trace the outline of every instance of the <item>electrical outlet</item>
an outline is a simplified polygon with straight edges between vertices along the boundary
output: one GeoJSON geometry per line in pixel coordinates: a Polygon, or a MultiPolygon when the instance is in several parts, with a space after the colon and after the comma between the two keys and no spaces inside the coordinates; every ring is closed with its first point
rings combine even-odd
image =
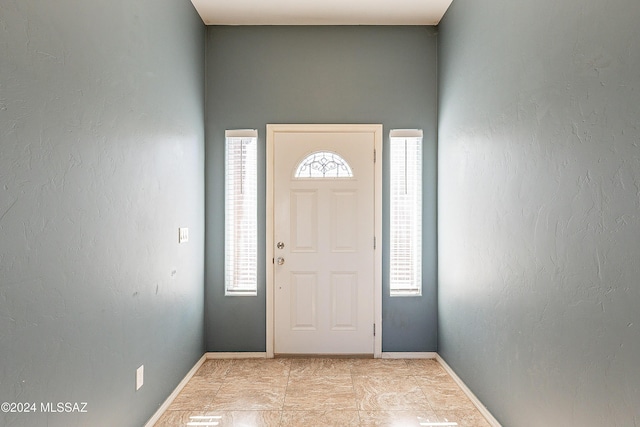
{"type": "Polygon", "coordinates": [[[184,227],[180,227],[182,228],[179,228],[179,243],[184,243],[188,242],[189,238],[189,232],[188,228],[184,227]]]}
{"type": "Polygon", "coordinates": [[[140,389],[143,385],[144,381],[144,365],[141,365],[136,371],[136,391],[140,389]]]}

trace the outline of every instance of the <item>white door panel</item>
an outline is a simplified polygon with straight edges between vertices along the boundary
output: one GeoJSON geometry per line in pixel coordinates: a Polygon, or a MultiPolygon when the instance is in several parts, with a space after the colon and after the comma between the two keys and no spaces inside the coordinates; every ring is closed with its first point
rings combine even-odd
{"type": "MultiPolygon", "coordinates": [[[[290,193],[290,226],[291,252],[298,252],[317,253],[318,231],[318,192],[315,190],[292,190],[290,193]]],[[[285,237],[286,233],[282,233],[281,237],[285,237]]]]}
{"type": "Polygon", "coordinates": [[[332,273],[330,281],[331,291],[331,330],[338,331],[354,331],[358,329],[358,320],[357,315],[359,307],[358,294],[358,276],[357,272],[346,272],[342,273],[332,273]]]}
{"type": "Polygon", "coordinates": [[[373,326],[374,322],[375,256],[374,244],[375,226],[375,181],[374,158],[375,138],[371,132],[275,132],[273,139],[274,178],[273,184],[274,300],[274,353],[296,354],[374,354],[373,326]],[[331,157],[321,157],[310,166],[326,172],[326,176],[295,178],[296,168],[308,155],[319,152],[336,153],[347,162],[353,174],[350,178],[329,177],[336,169],[331,157]],[[276,242],[282,242],[285,247],[277,248],[276,242]]]}
{"type": "Polygon", "coordinates": [[[290,316],[290,329],[296,331],[313,331],[317,330],[317,275],[314,273],[305,273],[291,272],[289,282],[290,302],[289,300],[290,316]]]}

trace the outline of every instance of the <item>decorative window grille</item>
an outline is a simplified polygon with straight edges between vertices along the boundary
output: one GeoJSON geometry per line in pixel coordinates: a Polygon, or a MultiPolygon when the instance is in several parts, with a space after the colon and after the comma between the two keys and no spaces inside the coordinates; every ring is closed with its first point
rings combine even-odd
{"type": "Polygon", "coordinates": [[[390,290],[391,296],[420,296],[422,289],[422,130],[392,130],[390,134],[390,290]]]}
{"type": "Polygon", "coordinates": [[[330,152],[316,152],[309,155],[299,163],[295,173],[295,178],[349,178],[353,177],[352,170],[346,160],[336,153],[330,152]]]}
{"type": "Polygon", "coordinates": [[[225,134],[226,138],[225,189],[225,295],[257,295],[257,130],[228,130],[225,134]]]}

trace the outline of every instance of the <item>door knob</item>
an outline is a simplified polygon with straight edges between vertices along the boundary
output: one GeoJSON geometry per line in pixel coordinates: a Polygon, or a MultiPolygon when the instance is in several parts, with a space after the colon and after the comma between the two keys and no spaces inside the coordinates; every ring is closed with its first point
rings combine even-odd
{"type": "Polygon", "coordinates": [[[277,260],[277,264],[279,265],[283,265],[285,261],[286,260],[282,257],[278,257],[277,260]]]}
{"type": "Polygon", "coordinates": [[[278,249],[283,249],[285,246],[284,242],[278,242],[276,246],[277,246],[278,249]]]}

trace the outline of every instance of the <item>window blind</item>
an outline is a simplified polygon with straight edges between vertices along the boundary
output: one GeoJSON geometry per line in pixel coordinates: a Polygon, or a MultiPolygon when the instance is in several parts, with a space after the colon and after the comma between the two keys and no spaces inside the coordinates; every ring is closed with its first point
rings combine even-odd
{"type": "Polygon", "coordinates": [[[257,133],[253,131],[235,131],[227,131],[226,136],[225,231],[225,295],[257,295],[257,133]]]}
{"type": "Polygon", "coordinates": [[[402,296],[421,295],[422,285],[422,131],[392,131],[390,141],[390,291],[392,296],[402,296]]]}

